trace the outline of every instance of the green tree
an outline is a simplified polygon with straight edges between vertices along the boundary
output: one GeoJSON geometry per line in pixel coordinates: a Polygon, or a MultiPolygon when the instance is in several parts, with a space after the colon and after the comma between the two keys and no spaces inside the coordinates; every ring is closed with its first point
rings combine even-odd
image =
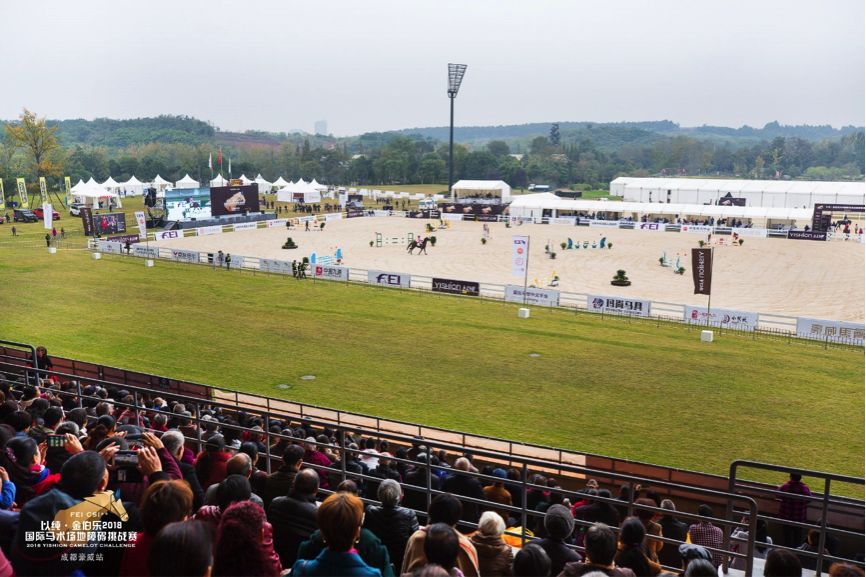
{"type": "Polygon", "coordinates": [[[56,136],[57,126],[47,126],[45,118],[39,118],[32,112],[25,108],[20,116],[18,124],[6,124],[7,133],[28,155],[31,161],[32,174],[36,177],[43,176],[53,176],[59,174],[61,168],[50,155],[60,147],[56,136]]]}
{"type": "Polygon", "coordinates": [[[550,128],[549,141],[552,146],[557,147],[560,145],[560,132],[558,123],[553,123],[550,128]]]}
{"type": "Polygon", "coordinates": [[[510,149],[507,143],[501,140],[492,140],[487,143],[486,147],[488,152],[497,157],[506,156],[510,154],[510,149]]]}

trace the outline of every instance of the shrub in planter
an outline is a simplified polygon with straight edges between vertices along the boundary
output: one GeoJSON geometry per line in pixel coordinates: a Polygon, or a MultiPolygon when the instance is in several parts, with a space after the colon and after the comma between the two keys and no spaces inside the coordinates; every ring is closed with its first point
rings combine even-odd
{"type": "Polygon", "coordinates": [[[631,282],[626,275],[626,271],[621,269],[620,269],[610,282],[613,286],[630,286],[631,282]]]}
{"type": "Polygon", "coordinates": [[[431,246],[435,246],[436,245],[437,237],[435,236],[430,236],[429,239],[431,246]]]}
{"type": "Polygon", "coordinates": [[[609,242],[607,244],[608,249],[612,249],[612,244],[613,243],[609,242]]]}
{"type": "Polygon", "coordinates": [[[485,245],[487,243],[487,239],[483,237],[482,236],[481,241],[482,245],[485,245]]]}
{"type": "Polygon", "coordinates": [[[741,237],[739,240],[738,238],[738,243],[741,247],[742,246],[744,241],[741,237]]]}
{"type": "Polygon", "coordinates": [[[298,248],[297,244],[293,241],[292,237],[288,237],[287,240],[282,247],[284,249],[294,249],[298,248]]]}
{"type": "Polygon", "coordinates": [[[567,244],[566,242],[561,242],[560,245],[562,250],[566,250],[567,244]]]}
{"type": "Polygon", "coordinates": [[[681,267],[678,268],[676,272],[681,275],[685,275],[684,274],[686,270],[685,268],[681,266],[681,267]]]}
{"type": "Polygon", "coordinates": [[[665,258],[663,257],[659,257],[659,264],[663,266],[664,266],[665,260],[665,258]]]}
{"type": "Polygon", "coordinates": [[[698,242],[700,248],[704,247],[706,241],[700,240],[698,242]]]}
{"type": "Polygon", "coordinates": [[[369,246],[372,247],[374,246],[374,241],[372,240],[370,241],[369,242],[369,246]]]}
{"type": "Polygon", "coordinates": [[[550,251],[549,256],[551,259],[555,259],[557,255],[557,253],[555,252],[551,252],[550,251]]]}
{"type": "Polygon", "coordinates": [[[306,256],[302,258],[302,263],[306,265],[309,264],[309,257],[306,257],[306,256]]]}

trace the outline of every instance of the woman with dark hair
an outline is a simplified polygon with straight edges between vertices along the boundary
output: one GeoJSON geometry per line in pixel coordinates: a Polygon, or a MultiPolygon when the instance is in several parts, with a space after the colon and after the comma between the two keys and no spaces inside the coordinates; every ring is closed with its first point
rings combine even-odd
{"type": "Polygon", "coordinates": [[[424,542],[424,551],[427,558],[427,563],[440,566],[444,569],[451,575],[458,575],[462,577],[462,573],[456,567],[457,558],[460,549],[459,540],[455,531],[452,527],[444,523],[437,523],[428,527],[427,532],[427,536],[424,542]]]}
{"type": "Polygon", "coordinates": [[[16,486],[16,503],[22,507],[28,501],[35,496],[35,486],[47,478],[51,472],[41,464],[42,458],[36,441],[29,437],[15,437],[6,442],[4,449],[0,454],[0,467],[4,468],[8,475],[9,479],[16,486]]]}
{"type": "MultiPolygon", "coordinates": [[[[644,553],[648,560],[658,565],[658,553],[664,545],[663,541],[657,540],[651,537],[656,536],[661,537],[663,533],[661,526],[653,520],[656,514],[652,511],[643,509],[636,509],[635,515],[640,521],[644,528],[646,536],[642,546],[644,553]]],[[[635,500],[635,504],[650,507],[658,507],[655,501],[649,498],[644,497],[635,500]]]]}
{"type": "Polygon", "coordinates": [[[213,568],[213,577],[234,577],[239,576],[262,577],[278,577],[282,570],[279,559],[273,548],[273,543],[270,537],[270,525],[266,522],[264,510],[258,505],[249,501],[242,501],[229,506],[223,514],[218,528],[216,540],[216,551],[213,568]]]}
{"type": "Polygon", "coordinates": [[[622,523],[619,536],[619,549],[614,559],[616,566],[631,569],[635,575],[652,577],[659,574],[661,567],[647,558],[642,547],[645,539],[645,528],[638,517],[628,517],[622,523]]]}
{"type": "Polygon", "coordinates": [[[772,549],[767,555],[764,567],[764,577],[800,577],[802,574],[802,566],[798,557],[792,552],[782,549],[772,549]]]}
{"type": "Polygon", "coordinates": [[[367,565],[355,551],[353,545],[360,537],[365,507],[359,498],[349,493],[337,493],[328,497],[317,510],[317,523],[327,546],[314,560],[297,560],[292,568],[292,575],[318,577],[323,577],[337,575],[351,577],[381,577],[380,571],[367,565]]]}
{"type": "Polygon", "coordinates": [[[133,547],[125,549],[119,575],[124,576],[146,576],[149,554],[155,538],[161,529],[170,523],[184,521],[191,514],[192,504],[192,492],[189,486],[185,481],[175,480],[171,481],[160,481],[149,486],[144,494],[141,506],[142,532],[137,533],[133,547]]]}
{"type": "Polygon", "coordinates": [[[217,500],[217,505],[205,505],[198,510],[195,515],[196,520],[203,521],[211,524],[215,531],[221,520],[222,515],[232,504],[243,501],[249,500],[251,495],[251,488],[248,479],[240,475],[230,475],[218,484],[216,496],[217,500]]]}
{"type": "Polygon", "coordinates": [[[544,549],[534,543],[529,543],[516,553],[512,567],[512,572],[515,577],[546,577],[550,575],[551,563],[550,559],[544,549]]]}
{"type": "Polygon", "coordinates": [[[150,548],[148,567],[150,577],[209,577],[213,563],[212,553],[213,543],[211,532],[204,523],[192,521],[170,523],[158,532],[150,548]]]}

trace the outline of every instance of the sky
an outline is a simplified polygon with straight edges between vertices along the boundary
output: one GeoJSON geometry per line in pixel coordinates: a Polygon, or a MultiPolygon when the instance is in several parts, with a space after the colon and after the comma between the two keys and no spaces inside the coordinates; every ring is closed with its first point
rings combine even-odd
{"type": "Polygon", "coordinates": [[[456,126],[519,124],[532,122],[673,120],[681,125],[761,126],[775,120],[783,124],[864,125],[864,0],[738,0],[714,1],[676,0],[303,0],[148,0],[141,2],[118,0],[1,0],[0,66],[6,83],[0,94],[0,119],[16,118],[25,107],[49,118],[130,118],[170,114],[189,115],[212,123],[223,130],[313,131],[314,121],[327,120],[329,133],[340,136],[404,128],[448,125],[447,63],[464,63],[469,66],[455,104],[456,126]]]}

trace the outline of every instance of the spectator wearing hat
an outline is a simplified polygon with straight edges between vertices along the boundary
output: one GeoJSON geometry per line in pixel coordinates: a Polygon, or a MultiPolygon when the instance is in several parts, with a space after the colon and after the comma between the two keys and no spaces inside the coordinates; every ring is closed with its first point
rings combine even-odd
{"type": "Polygon", "coordinates": [[[585,544],[586,562],[568,562],[559,575],[563,577],[579,576],[594,571],[598,571],[611,577],[635,577],[635,573],[631,569],[619,567],[613,562],[617,551],[617,539],[615,534],[607,525],[600,523],[595,523],[586,531],[585,544]]]}
{"type": "Polygon", "coordinates": [[[563,569],[566,563],[583,561],[580,554],[567,546],[567,541],[571,538],[574,528],[574,519],[566,506],[557,504],[549,507],[544,517],[543,523],[548,536],[546,538],[534,541],[545,550],[551,562],[551,575],[558,575],[563,569]]]}
{"type": "MultiPolygon", "coordinates": [[[[699,522],[689,527],[689,535],[691,543],[708,548],[722,549],[723,545],[723,533],[721,529],[710,522],[710,518],[714,518],[714,511],[708,504],[701,504],[697,512],[701,518],[699,522]]],[[[717,551],[710,551],[713,559],[712,560],[716,567],[720,566],[723,560],[724,555],[717,551]]]]}
{"type": "Polygon", "coordinates": [[[220,483],[227,475],[226,468],[228,460],[233,456],[226,449],[225,441],[223,437],[219,435],[215,435],[209,439],[205,445],[205,449],[196,457],[195,464],[196,473],[202,485],[208,487],[215,483],[220,483]]]}
{"type": "Polygon", "coordinates": [[[419,523],[415,511],[399,506],[404,493],[398,482],[392,479],[386,479],[379,485],[377,496],[382,505],[370,505],[365,515],[364,526],[380,538],[389,551],[390,558],[396,567],[402,566],[406,545],[412,534],[419,529],[419,523]]]}
{"type": "MultiPolygon", "coordinates": [[[[512,506],[512,497],[510,492],[505,488],[504,481],[507,477],[507,473],[505,469],[499,468],[494,468],[491,475],[503,481],[494,481],[489,485],[483,488],[484,499],[499,504],[508,506],[512,506]]],[[[503,519],[507,525],[510,516],[507,510],[503,509],[491,509],[498,513],[503,519]]]]}
{"type": "MultiPolygon", "coordinates": [[[[439,523],[444,523],[454,528],[460,520],[462,509],[460,500],[452,494],[443,493],[436,496],[431,503],[428,511],[429,525],[418,530],[411,536],[407,544],[400,574],[410,573],[427,565],[427,558],[423,548],[429,526],[439,523]]],[[[460,548],[457,561],[457,568],[467,577],[477,577],[479,573],[477,552],[471,541],[466,536],[455,530],[458,537],[460,548]]]]}
{"type": "Polygon", "coordinates": [[[302,469],[295,477],[292,489],[288,495],[275,498],[270,504],[267,511],[268,520],[274,526],[274,547],[284,567],[291,567],[297,558],[298,548],[301,543],[310,537],[317,528],[316,519],[317,508],[315,499],[319,489],[319,477],[314,469],[302,469]]]}
{"type": "Polygon", "coordinates": [[[319,447],[315,438],[311,436],[305,439],[305,452],[303,462],[307,465],[312,467],[317,472],[323,489],[329,489],[330,485],[328,482],[328,473],[327,468],[331,467],[333,462],[319,447]]]}
{"type": "Polygon", "coordinates": [[[478,527],[478,532],[474,533],[470,539],[478,554],[479,572],[486,577],[507,576],[511,574],[511,566],[513,559],[512,548],[503,541],[502,536],[506,528],[505,523],[499,513],[492,511],[487,511],[481,514],[478,527]]]}

